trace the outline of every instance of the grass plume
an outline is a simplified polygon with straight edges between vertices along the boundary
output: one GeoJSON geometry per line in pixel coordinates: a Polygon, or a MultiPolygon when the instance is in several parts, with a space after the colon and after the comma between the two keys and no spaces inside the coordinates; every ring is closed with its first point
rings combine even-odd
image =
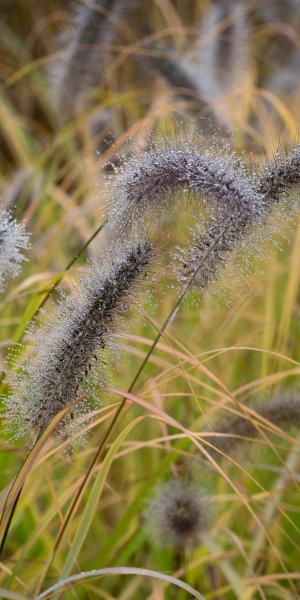
{"type": "MultiPolygon", "coordinates": [[[[136,286],[145,278],[149,264],[154,256],[150,242],[142,241],[130,244],[115,256],[113,252],[109,253],[106,269],[94,262],[81,278],[74,293],[61,300],[46,326],[40,328],[34,336],[35,348],[14,384],[18,386],[17,394],[10,397],[7,402],[8,416],[12,423],[17,423],[21,435],[31,430],[39,436],[55,415],[72,401],[78,399],[74,412],[75,415],[85,414],[89,409],[87,399],[93,394],[87,383],[87,378],[97,360],[98,352],[107,348],[119,318],[125,316],[135,294],[136,286]]],[[[72,414],[60,425],[60,433],[64,436],[72,418],[72,414]]]]}
{"type": "Polygon", "coordinates": [[[243,167],[233,153],[227,155],[208,150],[201,150],[187,142],[179,144],[175,142],[165,149],[155,145],[150,149],[127,161],[115,181],[112,188],[112,220],[121,225],[125,221],[141,221],[147,214],[164,213],[168,207],[167,200],[171,195],[171,202],[178,196],[177,192],[186,192],[190,194],[197,194],[204,202],[208,200],[232,210],[238,204],[239,209],[244,215],[253,214],[257,212],[261,200],[258,193],[251,184],[243,167]]]}
{"type": "MultiPolygon", "coordinates": [[[[252,180],[252,190],[255,210],[244,213],[240,213],[238,204],[219,205],[214,216],[204,232],[201,223],[195,225],[191,231],[192,242],[187,247],[185,252],[179,257],[186,277],[190,276],[205,255],[209,246],[213,247],[213,251],[209,255],[205,265],[205,269],[201,270],[195,281],[198,287],[202,289],[217,278],[224,264],[232,257],[234,252],[241,246],[251,253],[257,250],[257,245],[260,241],[254,236],[254,244],[251,240],[251,235],[256,234],[263,238],[268,217],[273,215],[277,209],[277,205],[283,206],[290,190],[300,183],[300,148],[297,144],[286,156],[281,156],[279,152],[273,161],[267,163],[259,175],[255,174],[252,180]]],[[[266,238],[270,234],[266,230],[266,238]]]]}
{"type": "Polygon", "coordinates": [[[294,427],[299,427],[300,423],[300,398],[298,393],[293,390],[287,390],[276,394],[274,398],[262,404],[255,404],[251,406],[251,412],[248,416],[244,416],[237,414],[229,414],[214,425],[214,436],[208,438],[209,443],[213,445],[215,450],[211,449],[207,450],[216,458],[222,458],[221,452],[230,456],[242,443],[254,438],[260,437],[260,428],[265,429],[265,421],[280,428],[294,427]]]}
{"type": "Polygon", "coordinates": [[[249,48],[250,24],[247,15],[245,2],[236,3],[231,0],[220,0],[211,3],[206,18],[203,23],[203,37],[208,40],[199,48],[199,52],[205,74],[204,81],[208,93],[213,96],[226,93],[229,89],[237,87],[241,84],[241,80],[249,69],[249,48]]]}
{"type": "Polygon", "coordinates": [[[154,492],[152,499],[148,500],[148,506],[145,512],[145,519],[146,527],[154,541],[158,546],[165,547],[171,547],[177,550],[182,550],[191,545],[196,546],[200,542],[202,533],[207,528],[207,508],[203,495],[198,486],[185,479],[172,479],[167,482],[157,487],[154,492]]]}
{"type": "MultiPolygon", "coordinates": [[[[181,191],[187,192],[189,196],[195,197],[214,206],[215,214],[204,236],[199,239],[198,227],[193,228],[192,241],[180,256],[181,274],[186,281],[203,263],[194,282],[203,289],[215,275],[220,265],[245,232],[247,226],[258,220],[264,211],[264,197],[254,186],[241,163],[234,154],[217,153],[207,150],[201,151],[187,143],[175,144],[165,149],[154,147],[129,161],[117,178],[113,186],[112,221],[118,231],[127,224],[139,223],[156,214],[160,216],[172,213],[176,199],[182,200],[181,191]]],[[[202,227],[202,215],[194,209],[196,222],[202,227]]]]}
{"type": "MultiPolygon", "coordinates": [[[[140,60],[142,64],[149,65],[150,69],[156,74],[160,76],[171,89],[176,98],[187,101],[191,106],[195,112],[200,112],[207,109],[207,103],[199,86],[199,80],[194,75],[187,61],[173,50],[148,45],[144,47],[145,51],[140,60]]],[[[203,122],[202,124],[204,127],[207,123],[203,122]]]]}
{"type": "Polygon", "coordinates": [[[86,105],[89,91],[104,84],[106,64],[110,54],[110,45],[114,42],[119,21],[130,4],[119,0],[95,0],[94,5],[83,4],[78,8],[71,27],[64,35],[63,45],[66,49],[65,54],[58,65],[55,61],[52,71],[52,78],[54,86],[54,93],[55,101],[58,111],[68,118],[74,117],[76,113],[86,105]]]}
{"type": "Polygon", "coordinates": [[[263,168],[258,181],[257,188],[260,193],[265,195],[267,202],[270,206],[283,198],[292,188],[300,183],[300,146],[298,143],[290,152],[285,155],[281,152],[278,152],[273,161],[269,161],[263,168]]]}
{"type": "Polygon", "coordinates": [[[23,251],[29,248],[29,237],[22,223],[20,223],[13,219],[10,213],[0,209],[0,293],[4,289],[6,281],[8,277],[14,277],[18,275],[21,268],[21,264],[25,259],[23,251]]]}

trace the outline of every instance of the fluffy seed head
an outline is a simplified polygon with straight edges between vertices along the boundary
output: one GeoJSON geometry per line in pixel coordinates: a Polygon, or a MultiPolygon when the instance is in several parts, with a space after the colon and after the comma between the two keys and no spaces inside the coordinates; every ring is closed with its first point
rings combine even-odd
{"type": "Polygon", "coordinates": [[[265,241],[262,230],[270,213],[275,217],[275,205],[289,187],[298,183],[299,175],[299,147],[295,148],[286,158],[268,167],[258,181],[250,177],[234,154],[230,153],[226,154],[210,150],[200,150],[185,142],[174,144],[165,148],[154,146],[128,161],[115,180],[112,186],[110,226],[113,231],[128,233],[134,225],[145,227],[157,217],[160,222],[167,214],[174,214],[174,206],[178,199],[182,200],[182,192],[187,192],[188,200],[192,199],[194,222],[186,250],[180,249],[178,274],[185,282],[193,277],[193,282],[202,290],[215,281],[224,263],[228,264],[235,256],[236,250],[244,252],[242,261],[248,271],[250,262],[247,256],[255,250],[260,234],[265,241]],[[206,228],[203,232],[203,217],[195,206],[194,200],[201,199],[213,207],[215,211],[206,228]]]}
{"type": "Polygon", "coordinates": [[[27,249],[29,246],[29,237],[25,230],[24,226],[12,218],[9,212],[0,209],[0,291],[3,291],[5,282],[8,276],[12,276],[13,277],[18,275],[20,271],[20,264],[25,260],[22,251],[27,249]]]}
{"type": "Polygon", "coordinates": [[[212,201],[230,211],[236,208],[243,214],[244,219],[260,210],[261,198],[253,188],[245,172],[233,154],[225,155],[219,155],[208,150],[202,152],[186,143],[179,144],[175,143],[165,149],[155,146],[149,151],[145,151],[127,162],[113,184],[112,189],[112,220],[118,223],[142,220],[149,212],[152,216],[157,211],[166,211],[166,198],[172,196],[173,202],[175,193],[181,191],[199,195],[201,199],[212,201]]]}
{"type": "Polygon", "coordinates": [[[164,484],[160,485],[156,490],[153,497],[149,502],[148,508],[145,512],[146,527],[156,544],[162,547],[172,547],[176,550],[181,550],[191,545],[196,545],[200,542],[201,536],[207,525],[207,512],[204,499],[202,494],[196,485],[188,481],[181,479],[173,479],[164,484]]]}
{"type": "MultiPolygon", "coordinates": [[[[236,414],[230,414],[215,424],[214,431],[217,435],[209,438],[208,440],[216,449],[225,454],[230,454],[244,441],[248,438],[257,438],[260,434],[260,429],[265,427],[259,417],[280,428],[290,427],[294,426],[299,427],[300,423],[300,397],[298,393],[292,390],[288,390],[279,393],[271,400],[262,405],[255,404],[250,408],[257,414],[258,418],[251,412],[248,417],[236,414]]],[[[212,449],[208,451],[217,459],[223,458],[220,453],[212,449]]]]}
{"type": "Polygon", "coordinates": [[[116,179],[112,187],[111,227],[119,232],[123,227],[127,235],[131,225],[137,223],[143,226],[156,216],[160,218],[166,214],[173,213],[176,200],[182,200],[181,191],[187,192],[187,199],[192,199],[193,213],[195,223],[191,230],[187,248],[179,251],[179,268],[176,275],[185,281],[194,276],[194,283],[203,290],[211,280],[215,279],[221,267],[232,251],[244,237],[254,222],[258,222],[265,209],[265,200],[263,195],[259,193],[247,175],[244,168],[233,153],[226,154],[209,150],[200,151],[187,143],[175,143],[167,148],[160,148],[156,146],[129,161],[116,179]],[[214,208],[215,212],[206,229],[203,235],[203,216],[197,208],[203,201],[214,208]]]}
{"type": "Polygon", "coordinates": [[[53,81],[55,100],[58,109],[65,117],[72,118],[76,112],[86,104],[88,93],[91,89],[103,84],[106,64],[109,56],[110,46],[113,42],[116,35],[117,27],[125,9],[131,5],[125,0],[96,0],[92,6],[82,5],[78,8],[71,27],[64,35],[63,45],[66,50],[59,63],[55,62],[51,74],[53,81]]]}
{"type": "MultiPolygon", "coordinates": [[[[187,278],[203,263],[194,281],[200,289],[206,289],[208,284],[215,281],[222,266],[233,256],[237,249],[247,252],[243,259],[247,270],[248,253],[257,253],[258,245],[269,238],[272,239],[274,226],[268,217],[276,218],[280,216],[289,191],[300,182],[300,146],[296,145],[290,153],[285,156],[278,154],[274,161],[267,164],[258,178],[253,178],[248,194],[248,201],[250,205],[252,193],[254,211],[248,211],[248,215],[240,211],[239,197],[235,204],[220,204],[204,232],[201,222],[191,230],[191,242],[184,253],[179,256],[183,272],[187,278]]],[[[238,173],[234,164],[232,171],[232,182],[238,181],[238,173]]],[[[230,187],[234,195],[234,184],[230,187]]]]}
{"type": "Polygon", "coordinates": [[[211,97],[216,97],[241,84],[241,81],[245,75],[245,71],[249,70],[250,54],[249,41],[250,27],[245,8],[245,2],[237,3],[231,0],[221,0],[217,2],[211,2],[202,27],[202,34],[199,40],[198,51],[203,66],[201,70],[203,91],[211,97]]]}
{"type": "Polygon", "coordinates": [[[274,160],[266,164],[261,174],[257,184],[257,188],[259,192],[265,195],[269,205],[271,205],[281,200],[289,190],[300,183],[300,146],[298,143],[287,156],[283,156],[278,153],[274,160]]]}
{"type": "MultiPolygon", "coordinates": [[[[39,435],[47,426],[57,413],[72,401],[77,400],[73,413],[77,415],[87,413],[89,409],[88,399],[93,394],[88,384],[88,376],[98,358],[98,352],[107,348],[115,329],[118,318],[125,315],[135,294],[136,285],[145,278],[149,264],[153,257],[152,248],[148,240],[130,245],[116,256],[110,253],[106,270],[93,263],[81,279],[75,293],[61,300],[45,326],[40,328],[34,336],[34,345],[33,354],[27,361],[15,383],[17,394],[9,398],[7,407],[8,417],[13,424],[17,423],[21,434],[25,433],[29,429],[39,435]]],[[[63,436],[72,420],[72,414],[59,426],[58,430],[63,436]]]]}
{"type": "Polygon", "coordinates": [[[258,0],[256,0],[254,4],[256,10],[258,15],[259,19],[266,23],[279,22],[295,23],[295,19],[299,17],[299,4],[297,0],[267,0],[263,3],[258,0]]]}
{"type": "Polygon", "coordinates": [[[175,92],[176,97],[182,99],[195,103],[198,111],[206,106],[202,98],[198,83],[198,78],[192,76],[189,72],[188,66],[185,60],[179,56],[173,51],[149,45],[143,46],[147,52],[142,56],[141,62],[148,64],[153,71],[161,76],[165,81],[175,92]]]}

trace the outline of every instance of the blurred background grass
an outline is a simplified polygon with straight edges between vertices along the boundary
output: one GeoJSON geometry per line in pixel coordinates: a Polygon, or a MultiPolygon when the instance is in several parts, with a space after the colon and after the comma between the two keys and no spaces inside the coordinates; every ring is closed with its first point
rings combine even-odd
{"type": "MultiPolygon", "coordinates": [[[[296,214],[280,236],[281,251],[274,249],[263,267],[242,283],[238,272],[215,301],[211,295],[202,302],[191,299],[185,302],[150,360],[134,393],[155,408],[157,419],[136,403],[130,407],[114,432],[113,441],[139,416],[144,416],[112,452],[112,463],[108,475],[103,478],[101,499],[95,502],[83,544],[77,540],[80,520],[90,500],[91,483],[76,514],[72,518],[48,570],[47,563],[55,545],[63,517],[84,476],[119,397],[111,394],[95,414],[88,445],[67,460],[58,442],[49,441],[29,472],[0,563],[0,598],[30,598],[59,579],[69,550],[78,542],[78,553],[71,572],[123,565],[155,569],[184,579],[207,598],[299,598],[299,439],[297,431],[271,435],[267,429],[258,441],[243,446],[233,460],[222,460],[220,472],[204,462],[200,447],[180,429],[169,424],[167,414],[194,433],[209,432],[215,417],[222,415],[233,400],[247,405],[253,397],[267,400],[278,387],[297,386],[299,371],[299,275],[300,231],[296,214]],[[171,550],[158,550],[142,525],[146,502],[159,482],[190,470],[211,505],[209,524],[200,546],[180,557],[171,550]],[[237,288],[229,304],[226,300],[231,287],[237,288]]],[[[27,222],[32,234],[32,248],[21,277],[12,283],[0,302],[0,367],[6,372],[7,351],[22,339],[25,328],[50,284],[105,218],[106,178],[114,174],[110,162],[147,147],[151,136],[167,138],[185,136],[207,145],[212,134],[207,123],[220,129],[220,144],[229,143],[250,166],[297,138],[300,106],[299,65],[300,40],[299,31],[300,7],[297,2],[277,1],[237,3],[163,0],[129,3],[118,20],[118,33],[104,62],[100,80],[71,119],[55,106],[55,74],[61,67],[68,38],[63,35],[73,18],[74,3],[55,0],[39,3],[34,0],[1,1],[0,73],[1,203],[27,222]],[[168,77],[148,57],[182,61],[200,94],[176,82],[167,63],[168,77]],[[235,4],[243,5],[246,26],[231,57],[235,4]],[[224,19],[213,25],[213,10],[226,10],[224,19]],[[213,64],[210,53],[211,40],[216,44],[213,64]],[[215,77],[220,88],[216,91],[211,80],[215,77]]],[[[171,288],[148,297],[138,319],[127,323],[127,332],[119,335],[119,349],[109,369],[112,384],[125,391],[174,301],[175,291],[171,288]]],[[[151,579],[116,576],[87,582],[63,594],[63,598],[186,599],[188,594],[151,579]]],[[[9,486],[28,454],[23,442],[13,442],[3,430],[0,443],[1,507],[9,486]]],[[[67,291],[78,269],[106,240],[100,235],[63,279],[62,287],[67,291]]],[[[173,237],[183,235],[174,222],[170,230],[173,237]]],[[[93,474],[102,474],[99,464],[93,474]]],[[[4,378],[1,392],[7,392],[4,378]]]]}

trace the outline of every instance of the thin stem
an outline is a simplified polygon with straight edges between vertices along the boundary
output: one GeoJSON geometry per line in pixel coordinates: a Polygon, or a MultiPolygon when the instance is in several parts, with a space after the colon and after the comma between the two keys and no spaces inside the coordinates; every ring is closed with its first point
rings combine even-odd
{"type": "MultiPolygon", "coordinates": [[[[69,271],[74,264],[83,253],[89,245],[96,237],[104,227],[107,222],[106,218],[98,227],[90,237],[83,245],[73,257],[59,277],[55,283],[48,291],[46,295],[38,308],[33,315],[32,319],[36,316],[38,312],[45,304],[48,299],[52,293],[58,286],[67,271],[69,271]]],[[[13,516],[17,507],[18,502],[20,498],[23,487],[23,485],[16,498],[13,506],[11,512],[6,528],[4,536],[1,544],[0,551],[0,555],[2,554],[5,543],[13,516]]],[[[0,384],[1,384],[6,373],[3,371],[0,378],[0,384]]],[[[2,517],[4,516],[5,506],[0,521],[1,524],[2,517]]],[[[38,435],[34,443],[36,443],[39,438],[38,435]]],[[[115,416],[117,417],[117,413],[115,416]]]]}
{"type": "MultiPolygon", "coordinates": [[[[2,555],[5,543],[10,527],[16,508],[18,502],[22,491],[22,487],[18,493],[13,504],[9,517],[8,521],[6,525],[5,529],[1,543],[0,550],[0,557],[2,555]]],[[[1,518],[0,524],[2,524],[5,515],[6,503],[7,502],[5,502],[1,518]]],[[[16,479],[16,477],[12,484],[13,485],[16,479]]],[[[11,489],[10,487],[9,491],[9,493],[11,489]]]]}
{"type": "Polygon", "coordinates": [[[43,308],[48,299],[52,293],[58,286],[62,280],[66,272],[68,272],[74,264],[81,256],[90,244],[96,237],[101,231],[107,223],[107,219],[105,219],[73,257],[59,276],[56,282],[51,286],[32,318],[36,316],[41,308],[43,308]]]}
{"type": "MultiPolygon", "coordinates": [[[[69,508],[63,522],[54,546],[51,557],[47,566],[45,576],[52,564],[56,552],[60,544],[65,530],[83,495],[83,493],[92,473],[93,468],[100,458],[102,458],[102,451],[126,404],[126,399],[124,396],[110,424],[101,441],[97,451],[87,472],[81,485],[76,494],[74,499],[69,508]]],[[[203,264],[210,253],[218,242],[224,232],[224,228],[218,236],[207,250],[197,268],[186,283],[182,291],[159,331],[140,366],[128,389],[128,394],[132,391],[139,379],[145,367],[157,345],[161,337],[175,315],[180,305],[194,281],[203,264]]]]}

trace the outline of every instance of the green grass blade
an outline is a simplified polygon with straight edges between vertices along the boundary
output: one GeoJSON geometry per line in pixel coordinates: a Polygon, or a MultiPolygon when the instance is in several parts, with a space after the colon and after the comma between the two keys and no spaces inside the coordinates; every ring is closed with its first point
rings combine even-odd
{"type": "Polygon", "coordinates": [[[130,423],[126,427],[112,444],[104,460],[101,468],[95,480],[90,494],[84,510],[72,544],[63,568],[61,574],[60,580],[65,579],[69,574],[76,560],[87,535],[100,499],[107,476],[110,468],[118,449],[133,428],[145,418],[140,416],[130,423]]]}

